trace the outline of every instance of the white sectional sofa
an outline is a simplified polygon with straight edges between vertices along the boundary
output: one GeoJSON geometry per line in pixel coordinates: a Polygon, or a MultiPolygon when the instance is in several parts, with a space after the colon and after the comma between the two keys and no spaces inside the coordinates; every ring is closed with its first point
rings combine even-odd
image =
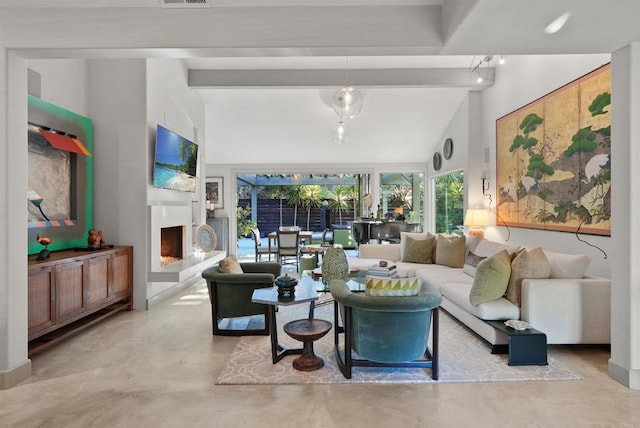
{"type": "MultiPolygon", "coordinates": [[[[475,306],[470,303],[469,294],[474,282],[473,269],[448,267],[443,265],[401,262],[402,244],[362,244],[359,248],[359,258],[349,258],[350,267],[366,269],[382,260],[394,262],[400,275],[417,276],[437,287],[441,292],[443,299],[441,307],[493,345],[503,345],[507,343],[506,336],[484,321],[495,320],[520,319],[528,322],[535,328],[546,333],[548,344],[610,344],[610,279],[584,276],[590,260],[587,256],[564,254],[543,250],[551,266],[550,278],[544,279],[526,279],[522,280],[521,303],[520,308],[504,297],[475,306]]],[[[504,249],[512,253],[520,247],[467,237],[465,252],[471,251],[480,256],[490,256],[504,249]]]]}

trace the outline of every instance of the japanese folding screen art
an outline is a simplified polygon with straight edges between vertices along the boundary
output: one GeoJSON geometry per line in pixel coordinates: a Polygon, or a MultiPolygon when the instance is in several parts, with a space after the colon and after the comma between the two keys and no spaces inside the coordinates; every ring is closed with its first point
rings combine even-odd
{"type": "Polygon", "coordinates": [[[610,235],[611,199],[611,163],[610,64],[608,64],[497,120],[496,124],[497,142],[497,168],[498,214],[508,226],[610,235]]]}

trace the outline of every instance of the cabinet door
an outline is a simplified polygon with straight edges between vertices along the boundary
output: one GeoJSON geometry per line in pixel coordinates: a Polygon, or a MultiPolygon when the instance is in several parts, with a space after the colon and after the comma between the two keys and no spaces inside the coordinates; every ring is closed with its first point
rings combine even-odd
{"type": "Polygon", "coordinates": [[[110,298],[109,287],[109,264],[111,256],[109,255],[105,255],[101,256],[93,257],[87,260],[88,278],[86,289],[89,307],[94,305],[106,302],[110,298]]]}
{"type": "Polygon", "coordinates": [[[38,333],[49,328],[55,324],[55,279],[53,269],[49,266],[46,267],[29,269],[28,286],[28,332],[29,340],[39,336],[38,333]]]}
{"type": "Polygon", "coordinates": [[[55,268],[55,274],[57,306],[57,318],[59,322],[71,318],[80,313],[85,309],[86,305],[84,289],[84,273],[85,275],[84,262],[81,260],[71,262],[58,265],[55,268]]]}
{"type": "Polygon", "coordinates": [[[112,258],[113,266],[113,281],[112,298],[128,297],[131,293],[131,262],[130,253],[127,249],[113,254],[113,260],[112,258]]]}

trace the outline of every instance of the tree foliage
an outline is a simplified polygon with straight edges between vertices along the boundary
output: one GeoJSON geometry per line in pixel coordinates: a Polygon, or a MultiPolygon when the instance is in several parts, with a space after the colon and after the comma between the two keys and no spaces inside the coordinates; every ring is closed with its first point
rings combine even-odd
{"type": "Polygon", "coordinates": [[[449,233],[461,231],[463,224],[464,198],[464,177],[462,172],[456,172],[435,178],[435,201],[436,233],[449,233]]]}

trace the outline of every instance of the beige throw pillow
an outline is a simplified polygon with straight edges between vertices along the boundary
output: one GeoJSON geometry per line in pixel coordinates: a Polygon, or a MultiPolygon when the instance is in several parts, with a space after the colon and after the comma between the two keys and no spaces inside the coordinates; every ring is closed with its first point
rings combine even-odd
{"type": "Polygon", "coordinates": [[[511,274],[506,292],[507,299],[516,306],[521,306],[521,295],[522,279],[549,278],[551,273],[551,266],[542,248],[538,247],[530,250],[524,250],[520,251],[511,264],[511,274]]]}
{"type": "Polygon", "coordinates": [[[436,264],[443,265],[455,268],[461,268],[464,266],[465,256],[465,236],[463,235],[448,236],[439,234],[436,240],[436,256],[435,258],[436,264]]]}
{"type": "Polygon", "coordinates": [[[219,268],[221,272],[225,273],[229,273],[240,274],[244,273],[235,255],[231,255],[224,259],[219,262],[219,268]]]}
{"type": "Polygon", "coordinates": [[[547,250],[544,250],[546,256],[551,266],[551,273],[550,278],[580,279],[584,277],[592,259],[586,255],[578,255],[562,253],[558,253],[547,250]]]}
{"type": "Polygon", "coordinates": [[[426,239],[415,239],[409,236],[405,237],[405,242],[403,254],[401,261],[406,262],[428,264],[432,264],[432,254],[435,241],[435,236],[432,236],[426,239]]]}
{"type": "Polygon", "coordinates": [[[502,251],[481,261],[478,265],[476,273],[469,297],[470,303],[474,306],[499,299],[503,296],[507,288],[511,272],[511,261],[509,253],[505,250],[502,251]]]}

